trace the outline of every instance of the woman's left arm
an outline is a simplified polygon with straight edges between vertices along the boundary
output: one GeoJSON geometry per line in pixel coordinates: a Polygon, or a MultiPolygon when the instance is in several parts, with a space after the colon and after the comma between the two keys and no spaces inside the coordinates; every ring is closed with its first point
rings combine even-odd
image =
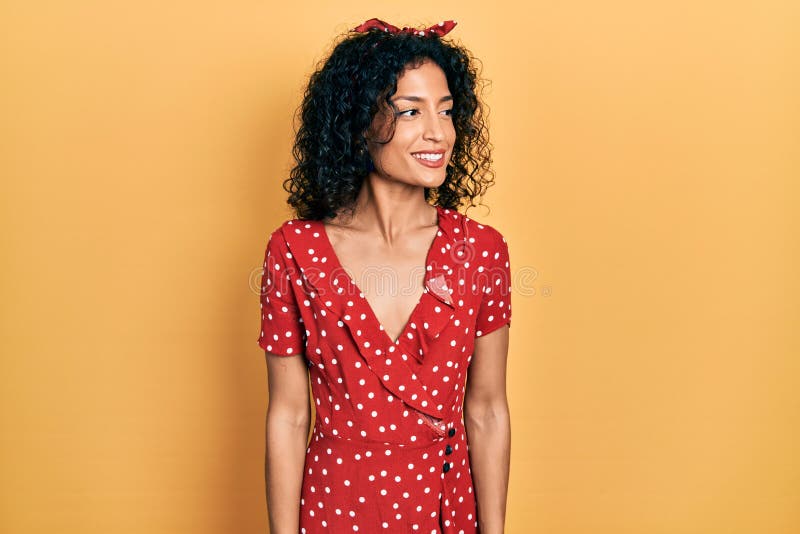
{"type": "Polygon", "coordinates": [[[476,338],[473,356],[469,369],[464,404],[465,423],[469,448],[470,461],[477,504],[478,529],[481,534],[502,534],[504,530],[510,461],[510,418],[506,392],[506,367],[509,339],[509,326],[504,326],[492,332],[476,338]]]}

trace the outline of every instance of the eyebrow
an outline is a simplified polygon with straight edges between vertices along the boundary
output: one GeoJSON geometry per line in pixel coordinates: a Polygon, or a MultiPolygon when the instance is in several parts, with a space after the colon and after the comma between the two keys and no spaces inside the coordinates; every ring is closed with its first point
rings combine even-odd
{"type": "MultiPolygon", "coordinates": [[[[405,100],[419,102],[427,99],[418,96],[410,95],[408,96],[397,96],[392,99],[392,101],[401,100],[405,100]]],[[[452,95],[446,95],[441,98],[440,101],[441,102],[454,100],[452,95]]]]}

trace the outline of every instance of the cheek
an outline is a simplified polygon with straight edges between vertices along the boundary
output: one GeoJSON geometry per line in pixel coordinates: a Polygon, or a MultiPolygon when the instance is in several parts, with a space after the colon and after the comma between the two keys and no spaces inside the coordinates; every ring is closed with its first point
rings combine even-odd
{"type": "Polygon", "coordinates": [[[413,149],[416,137],[403,132],[398,128],[391,142],[383,147],[383,158],[390,159],[397,161],[401,160],[407,157],[413,149]]]}

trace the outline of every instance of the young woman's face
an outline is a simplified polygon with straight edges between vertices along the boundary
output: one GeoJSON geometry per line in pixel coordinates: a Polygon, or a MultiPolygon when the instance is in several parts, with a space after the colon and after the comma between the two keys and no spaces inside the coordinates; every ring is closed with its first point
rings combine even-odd
{"type": "Polygon", "coordinates": [[[394,136],[386,145],[369,140],[368,147],[375,169],[372,173],[386,179],[410,185],[434,188],[442,184],[446,177],[446,168],[451,156],[456,134],[452,118],[453,101],[444,72],[434,61],[427,60],[417,68],[408,68],[398,77],[396,93],[389,99],[394,108],[375,115],[368,139],[387,140],[391,134],[391,121],[387,114],[396,114],[394,136]]]}

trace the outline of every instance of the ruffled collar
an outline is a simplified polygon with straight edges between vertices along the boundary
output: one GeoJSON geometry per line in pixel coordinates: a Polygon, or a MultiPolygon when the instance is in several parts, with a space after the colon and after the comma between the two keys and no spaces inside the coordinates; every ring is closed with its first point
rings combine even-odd
{"type": "Polygon", "coordinates": [[[461,302],[454,293],[456,266],[465,260],[464,246],[467,240],[464,216],[454,210],[436,206],[438,214],[438,231],[431,244],[426,259],[426,272],[424,290],[397,340],[393,341],[380,323],[362,292],[342,266],[328,238],[322,221],[294,219],[283,224],[282,231],[290,251],[301,272],[301,277],[310,298],[318,299],[330,313],[339,318],[340,326],[346,326],[352,337],[362,358],[388,389],[417,409],[440,419],[442,415],[410,366],[410,357],[422,363],[430,344],[453,319],[461,302]]]}

